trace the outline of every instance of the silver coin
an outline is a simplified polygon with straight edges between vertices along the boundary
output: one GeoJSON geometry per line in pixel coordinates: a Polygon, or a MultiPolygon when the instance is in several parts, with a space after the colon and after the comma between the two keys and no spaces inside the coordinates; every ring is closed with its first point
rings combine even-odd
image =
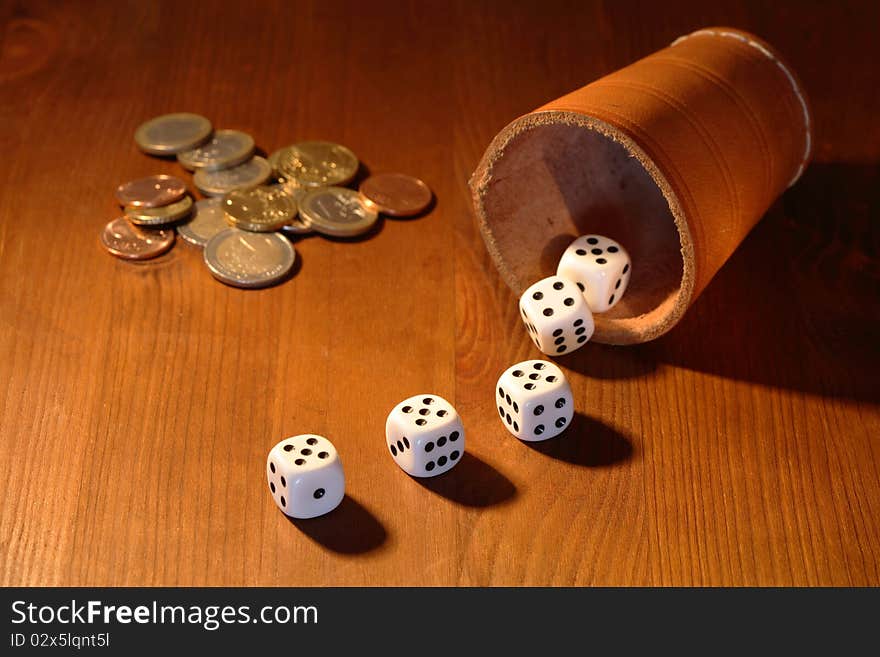
{"type": "Polygon", "coordinates": [[[369,231],[377,221],[379,215],[376,211],[366,207],[361,201],[358,193],[348,188],[330,186],[312,190],[305,194],[299,204],[300,215],[311,223],[315,231],[331,236],[348,237],[360,235],[369,231]]]}
{"type": "Polygon", "coordinates": [[[233,228],[229,228],[217,234],[208,241],[203,254],[205,262],[212,275],[220,281],[237,287],[250,288],[264,287],[280,281],[292,268],[297,254],[290,242],[284,237],[276,233],[256,233],[233,228]]]}
{"type": "Polygon", "coordinates": [[[211,238],[218,233],[229,228],[220,198],[216,198],[197,200],[191,220],[177,227],[177,231],[181,238],[189,243],[199,247],[204,247],[211,238]]]}
{"type": "Polygon", "coordinates": [[[233,167],[217,171],[211,171],[204,169],[197,170],[194,175],[193,182],[202,193],[209,196],[220,196],[234,190],[252,187],[263,184],[270,177],[272,170],[266,159],[259,156],[255,156],[243,163],[233,167]]]}
{"type": "Polygon", "coordinates": [[[286,224],[280,228],[280,231],[289,235],[298,235],[307,234],[315,232],[313,225],[309,220],[298,214],[286,224]]]}
{"type": "Polygon", "coordinates": [[[148,153],[158,155],[168,155],[192,149],[207,141],[212,133],[212,123],[206,118],[197,114],[187,113],[173,113],[156,117],[140,125],[135,132],[134,139],[139,148],[148,153]]]}
{"type": "Polygon", "coordinates": [[[204,144],[196,148],[178,153],[177,158],[181,165],[190,170],[203,169],[210,171],[216,171],[233,167],[251,158],[255,148],[254,140],[250,135],[236,130],[218,130],[213,135],[211,139],[204,144]]]}

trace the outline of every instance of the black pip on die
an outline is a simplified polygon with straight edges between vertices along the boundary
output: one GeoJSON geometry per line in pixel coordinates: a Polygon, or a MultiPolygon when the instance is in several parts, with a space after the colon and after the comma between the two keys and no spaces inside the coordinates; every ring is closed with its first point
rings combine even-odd
{"type": "Polygon", "coordinates": [[[559,276],[552,276],[541,280],[529,287],[520,298],[520,311],[525,325],[537,347],[544,353],[550,355],[559,355],[576,350],[589,340],[594,330],[594,320],[581,292],[573,282],[559,276]]]}
{"type": "Polygon", "coordinates": [[[576,239],[564,252],[559,262],[557,270],[557,275],[574,282],[582,292],[587,304],[593,313],[603,313],[618,303],[626,290],[630,278],[631,262],[628,253],[620,244],[609,238],[598,235],[586,235],[576,239]]]}
{"type": "Polygon", "coordinates": [[[458,463],[464,452],[465,434],[459,415],[450,403],[441,397],[429,394],[412,396],[401,402],[392,409],[386,421],[386,443],[391,456],[404,471],[414,477],[432,477],[446,472],[458,463]]]}
{"type": "Polygon", "coordinates": [[[345,483],[343,468],[336,449],[328,439],[315,434],[305,434],[286,438],[274,446],[269,452],[266,469],[270,491],[278,507],[288,516],[302,519],[311,518],[325,514],[336,508],[344,497],[345,483]]]}
{"type": "Polygon", "coordinates": [[[512,434],[523,441],[542,441],[556,436],[571,424],[574,412],[571,388],[560,368],[553,363],[541,360],[529,360],[512,365],[501,375],[496,386],[496,403],[501,420],[512,434]]]}

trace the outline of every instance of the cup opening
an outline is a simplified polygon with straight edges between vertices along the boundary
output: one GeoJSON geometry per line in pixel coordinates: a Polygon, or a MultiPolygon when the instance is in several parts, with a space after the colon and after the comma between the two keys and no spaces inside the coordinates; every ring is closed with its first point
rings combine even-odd
{"type": "Polygon", "coordinates": [[[559,257],[572,240],[582,234],[597,233],[619,241],[629,253],[632,261],[632,276],[624,298],[608,312],[596,315],[594,340],[616,344],[642,342],[658,336],[671,326],[687,306],[692,289],[684,281],[691,243],[684,221],[676,221],[672,207],[681,215],[669,186],[641,150],[613,127],[585,116],[556,111],[533,114],[520,118],[501,132],[477,172],[473,185],[485,241],[506,281],[517,294],[537,280],[555,274],[559,257]]]}

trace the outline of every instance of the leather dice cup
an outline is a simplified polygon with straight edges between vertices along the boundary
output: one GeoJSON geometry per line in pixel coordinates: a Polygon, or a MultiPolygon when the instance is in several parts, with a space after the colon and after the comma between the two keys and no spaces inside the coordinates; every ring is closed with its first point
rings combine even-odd
{"type": "Polygon", "coordinates": [[[812,153],[812,122],[804,90],[793,71],[769,45],[753,35],[735,29],[719,27],[699,30],[676,40],[672,45],[512,121],[493,139],[470,181],[476,215],[486,246],[506,284],[519,296],[530,285],[554,274],[561,257],[577,236],[596,234],[612,236],[627,249],[634,265],[631,280],[617,276],[611,284],[629,285],[625,297],[604,289],[606,311],[595,316],[594,342],[625,345],[649,341],[671,329],[778,196],[800,176],[812,153]]]}

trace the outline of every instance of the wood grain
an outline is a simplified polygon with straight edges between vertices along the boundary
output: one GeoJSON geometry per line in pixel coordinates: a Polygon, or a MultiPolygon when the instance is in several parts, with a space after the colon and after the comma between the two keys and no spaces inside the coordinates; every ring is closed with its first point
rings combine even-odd
{"type": "Polygon", "coordinates": [[[1,3],[0,11],[0,585],[880,585],[880,464],[878,260],[880,72],[872,62],[880,18],[876,3],[813,4],[748,2],[568,3],[545,0],[533,3],[260,3],[1,3]],[[771,210],[673,332],[654,343],[625,349],[590,345],[559,361],[570,376],[580,414],[564,438],[533,446],[512,439],[495,418],[492,391],[497,376],[510,363],[536,355],[518,321],[514,298],[499,280],[474,226],[465,182],[492,136],[512,118],[668,43],[680,33],[714,23],[750,29],[780,48],[803,78],[816,112],[818,162],[771,210]],[[247,130],[265,151],[308,137],[340,141],[356,151],[370,171],[399,170],[423,177],[437,194],[434,210],[418,220],[386,220],[375,233],[356,243],[309,237],[296,243],[302,265],[292,281],[260,292],[231,289],[212,280],[196,251],[183,242],[155,262],[120,262],[100,250],[97,233],[117,213],[112,192],[121,181],[154,173],[181,173],[177,164],[138,153],[131,136],[141,120],[168,111],[202,112],[218,126],[247,130]],[[335,441],[347,470],[348,496],[336,513],[313,521],[287,522],[271,502],[262,474],[266,453],[282,436],[315,431],[335,441]],[[397,400],[429,390],[455,402],[468,430],[468,456],[446,477],[418,482],[399,471],[384,451],[383,420],[397,400]]]}

